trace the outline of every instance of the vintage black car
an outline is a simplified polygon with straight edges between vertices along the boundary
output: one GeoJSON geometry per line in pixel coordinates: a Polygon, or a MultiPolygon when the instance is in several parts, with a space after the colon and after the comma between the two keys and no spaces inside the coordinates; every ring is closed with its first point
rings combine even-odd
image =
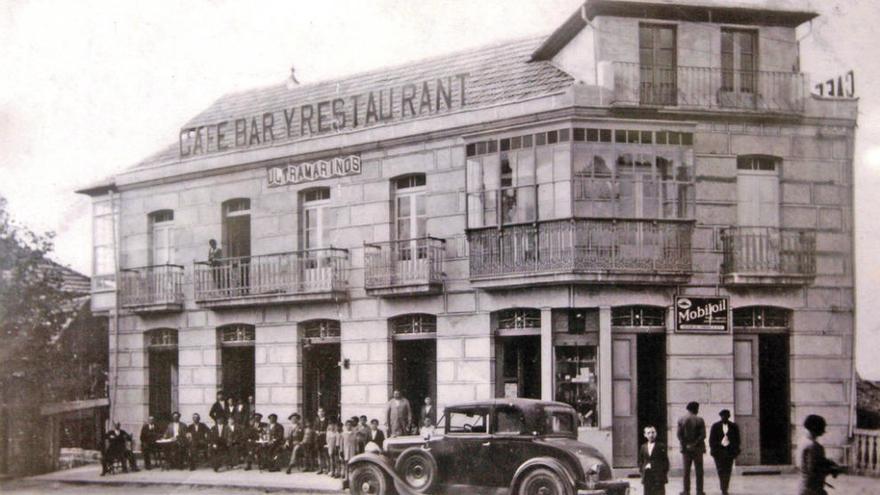
{"type": "Polygon", "coordinates": [[[613,481],[610,467],[598,450],[577,440],[577,414],[572,407],[564,403],[523,399],[496,399],[447,407],[433,435],[389,438],[382,452],[360,454],[349,461],[349,486],[352,494],[435,493],[444,491],[444,487],[467,485],[474,488],[508,488],[511,495],[625,495],[629,493],[629,484],[625,481],[613,481]]]}

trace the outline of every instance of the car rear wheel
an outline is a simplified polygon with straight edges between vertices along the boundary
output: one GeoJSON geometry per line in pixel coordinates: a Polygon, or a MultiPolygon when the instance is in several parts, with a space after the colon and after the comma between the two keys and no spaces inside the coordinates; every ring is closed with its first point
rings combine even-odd
{"type": "MultiPolygon", "coordinates": [[[[395,464],[395,469],[398,474],[406,485],[406,491],[422,494],[429,493],[435,488],[438,476],[438,471],[437,464],[431,453],[424,450],[418,447],[413,447],[404,451],[398,458],[395,464]]],[[[404,490],[398,490],[404,493],[404,490]]]]}
{"type": "Polygon", "coordinates": [[[524,476],[518,486],[518,495],[566,495],[570,494],[571,490],[567,489],[565,484],[559,476],[550,469],[542,468],[538,468],[530,471],[524,476]]]}
{"type": "Polygon", "coordinates": [[[366,463],[364,464],[358,464],[352,471],[349,478],[349,484],[351,495],[384,495],[388,493],[389,482],[384,472],[378,467],[372,464],[366,463]]]}

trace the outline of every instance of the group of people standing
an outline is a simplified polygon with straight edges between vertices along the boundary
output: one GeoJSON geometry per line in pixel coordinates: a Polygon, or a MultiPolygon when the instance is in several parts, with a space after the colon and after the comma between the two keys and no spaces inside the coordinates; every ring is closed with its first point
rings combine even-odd
{"type": "MultiPolygon", "coordinates": [[[[799,495],[825,495],[825,479],[829,474],[835,476],[842,471],[839,466],[825,457],[824,449],[817,440],[825,431],[825,420],[821,416],[809,415],[804,422],[808,443],[800,452],[801,483],[798,490],[799,495]]],[[[693,466],[697,495],[705,495],[703,488],[703,457],[705,452],[706,428],[705,423],[699,415],[699,403],[691,402],[686,405],[687,413],[677,421],[677,436],[681,450],[683,470],[683,495],[690,495],[690,473],[693,466]]],[[[731,476],[734,463],[741,450],[740,428],[730,420],[731,412],[724,408],[719,414],[721,419],[712,425],[709,434],[709,451],[715,462],[722,495],[728,495],[731,476]]],[[[638,464],[646,495],[663,495],[668,481],[669,462],[665,445],[657,440],[657,432],[655,426],[646,426],[643,433],[646,440],[639,450],[638,464]]]]}

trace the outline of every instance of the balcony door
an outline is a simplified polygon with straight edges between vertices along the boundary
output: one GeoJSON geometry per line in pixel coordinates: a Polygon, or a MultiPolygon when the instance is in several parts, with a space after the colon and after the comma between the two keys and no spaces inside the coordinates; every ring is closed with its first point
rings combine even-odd
{"type": "Polygon", "coordinates": [[[429,264],[426,241],[426,179],[424,174],[415,174],[396,179],[393,183],[394,191],[393,203],[394,235],[395,242],[391,248],[391,268],[395,274],[418,273],[427,273],[429,264]]]}
{"type": "Polygon", "coordinates": [[[301,256],[302,263],[300,267],[292,269],[293,275],[301,278],[302,289],[306,291],[317,290],[332,279],[332,267],[326,258],[327,253],[324,249],[330,247],[329,239],[333,216],[330,209],[330,188],[322,187],[301,192],[301,249],[308,251],[301,256]]]}
{"type": "Polygon", "coordinates": [[[251,251],[250,199],[239,198],[226,201],[223,205],[222,243],[223,257],[229,259],[224,265],[225,279],[233,295],[239,295],[250,287],[250,272],[249,268],[251,251]]]}
{"type": "Polygon", "coordinates": [[[743,106],[743,104],[754,104],[754,98],[757,88],[757,32],[748,30],[728,29],[722,29],[721,44],[722,85],[720,96],[722,106],[743,106]]]}
{"type": "Polygon", "coordinates": [[[174,263],[174,247],[173,228],[174,214],[173,210],[161,210],[149,214],[150,228],[150,265],[165,265],[174,263]]]}
{"type": "Polygon", "coordinates": [[[765,156],[744,156],[738,158],[737,189],[737,211],[738,225],[742,227],[754,227],[775,228],[779,227],[779,182],[777,162],[776,158],[765,156]]]}
{"type": "Polygon", "coordinates": [[[675,105],[677,101],[676,33],[674,26],[646,24],[641,24],[639,30],[640,70],[640,103],[651,105],[675,105]]]}

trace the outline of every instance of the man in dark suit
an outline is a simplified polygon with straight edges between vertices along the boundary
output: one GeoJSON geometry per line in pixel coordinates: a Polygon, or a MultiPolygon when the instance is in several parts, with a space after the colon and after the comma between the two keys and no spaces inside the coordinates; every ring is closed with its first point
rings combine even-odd
{"type": "Polygon", "coordinates": [[[209,416],[213,421],[217,422],[221,416],[226,420],[231,413],[227,408],[224,394],[222,391],[218,391],[216,395],[216,401],[212,406],[209,412],[209,416]]]}
{"type": "Polygon", "coordinates": [[[187,431],[189,467],[191,471],[196,469],[197,457],[206,457],[209,451],[210,430],[208,426],[200,422],[200,415],[196,413],[192,415],[193,423],[189,425],[187,431]]]}
{"type": "Polygon", "coordinates": [[[284,427],[277,422],[277,415],[273,413],[268,416],[269,421],[264,430],[264,436],[267,443],[263,444],[260,453],[260,469],[266,469],[270,471],[279,471],[278,458],[283,448],[284,442],[284,427]]]}
{"type": "Polygon", "coordinates": [[[109,472],[113,463],[121,460],[123,472],[128,472],[129,468],[133,471],[138,471],[133,453],[128,446],[132,439],[131,435],[124,430],[122,430],[119,422],[114,422],[114,428],[107,432],[104,436],[103,443],[102,468],[102,476],[109,472]]]}
{"type": "Polygon", "coordinates": [[[699,406],[698,402],[691,402],[686,405],[687,414],[678,420],[677,435],[681,448],[683,464],[683,495],[690,495],[690,477],[691,465],[693,464],[695,473],[697,495],[704,495],[703,486],[703,456],[705,452],[705,445],[706,431],[705,424],[702,418],[698,416],[699,406]]]}
{"type": "Polygon", "coordinates": [[[715,461],[717,471],[721,487],[722,495],[727,495],[732,469],[735,459],[740,454],[740,433],[737,425],[729,420],[731,414],[729,410],[725,409],[719,412],[721,420],[713,424],[710,430],[709,440],[710,452],[715,461]]]}
{"type": "Polygon", "coordinates": [[[163,449],[165,454],[165,458],[170,467],[177,469],[182,468],[183,459],[186,451],[187,425],[180,421],[180,414],[176,411],[172,413],[172,420],[167,426],[163,438],[163,449]]]}
{"type": "Polygon", "coordinates": [[[245,470],[251,470],[252,463],[256,462],[259,467],[259,449],[260,443],[258,443],[264,435],[266,424],[261,421],[263,415],[256,412],[252,414],[251,423],[244,432],[244,442],[246,446],[246,463],[245,470]]]}
{"type": "Polygon", "coordinates": [[[227,456],[229,469],[232,469],[240,463],[246,448],[246,433],[247,425],[239,422],[236,415],[231,415],[228,420],[228,426],[229,431],[228,442],[228,454],[227,456]]]}
{"type": "Polygon", "coordinates": [[[212,466],[215,472],[218,472],[221,465],[225,463],[229,466],[229,450],[231,433],[225,416],[219,416],[217,422],[211,429],[210,439],[211,461],[212,466]]]}
{"type": "Polygon", "coordinates": [[[148,422],[142,426],[140,433],[141,450],[144,458],[145,468],[149,471],[152,467],[152,462],[156,457],[159,452],[159,447],[156,441],[160,439],[162,435],[158,425],[156,424],[154,416],[149,416],[148,422]]]}
{"type": "MultiPolygon", "coordinates": [[[[369,435],[367,439],[367,445],[374,443],[381,451],[383,448],[385,437],[383,431],[378,428],[379,424],[378,420],[374,418],[370,423],[370,430],[369,435]]],[[[369,451],[369,448],[364,450],[369,451]]]]}
{"type": "Polygon", "coordinates": [[[644,429],[644,435],[647,441],[640,447],[638,461],[639,469],[642,479],[645,495],[665,495],[665,486],[668,481],[669,462],[666,447],[663,443],[657,441],[657,432],[655,426],[646,426],[644,429]]]}

